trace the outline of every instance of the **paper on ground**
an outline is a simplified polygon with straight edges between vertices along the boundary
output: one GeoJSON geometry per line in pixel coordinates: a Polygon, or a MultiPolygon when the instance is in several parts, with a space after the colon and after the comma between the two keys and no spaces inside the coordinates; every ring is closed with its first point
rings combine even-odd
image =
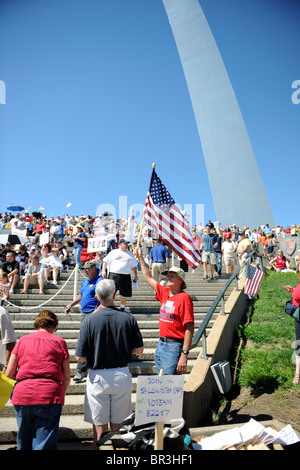
{"type": "Polygon", "coordinates": [[[287,425],[286,427],[281,430],[278,434],[277,439],[273,442],[279,443],[283,445],[290,445],[299,442],[300,440],[297,435],[293,429],[291,425],[287,425]]]}
{"type": "Polygon", "coordinates": [[[201,446],[202,450],[208,450],[225,449],[229,447],[239,445],[242,441],[242,437],[237,427],[229,430],[221,432],[207,438],[201,439],[201,446]]]}
{"type": "Polygon", "coordinates": [[[290,445],[300,441],[300,440],[290,424],[288,425],[280,431],[278,432],[272,428],[268,427],[266,428],[261,424],[251,418],[249,422],[238,428],[233,428],[229,430],[220,432],[207,438],[202,439],[199,443],[201,450],[209,450],[226,449],[233,446],[238,450],[242,447],[250,445],[256,445],[263,444],[268,445],[272,443],[278,443],[282,445],[290,445]]]}

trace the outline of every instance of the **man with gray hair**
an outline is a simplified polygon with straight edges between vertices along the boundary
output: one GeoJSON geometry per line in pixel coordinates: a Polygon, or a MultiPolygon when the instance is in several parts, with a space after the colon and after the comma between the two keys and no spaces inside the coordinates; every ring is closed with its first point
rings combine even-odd
{"type": "Polygon", "coordinates": [[[96,289],[96,293],[97,297],[101,304],[106,306],[114,304],[113,299],[115,295],[116,289],[114,281],[110,280],[106,280],[106,282],[102,282],[98,287],[98,289],[96,289]]]}
{"type": "Polygon", "coordinates": [[[87,379],[84,412],[84,420],[92,424],[94,432],[93,449],[97,449],[96,444],[103,432],[108,431],[108,422],[112,431],[116,429],[119,425],[132,411],[131,407],[132,377],[127,364],[132,361],[132,354],[142,354],[144,349],[142,337],[136,321],[133,315],[115,307],[114,303],[116,294],[116,287],[114,281],[105,279],[97,282],[95,294],[100,303],[100,308],[93,314],[87,317],[81,326],[75,354],[77,361],[87,361],[89,372],[87,379]]]}

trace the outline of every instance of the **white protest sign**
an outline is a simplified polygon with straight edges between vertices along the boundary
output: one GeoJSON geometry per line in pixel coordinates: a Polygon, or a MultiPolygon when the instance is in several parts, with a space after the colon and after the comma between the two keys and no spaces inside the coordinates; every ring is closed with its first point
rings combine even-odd
{"type": "Polygon", "coordinates": [[[47,232],[40,234],[39,242],[41,246],[42,245],[49,243],[49,232],[47,232]]]}
{"type": "Polygon", "coordinates": [[[106,252],[107,248],[108,237],[105,237],[101,236],[99,237],[89,238],[88,241],[87,253],[98,252],[106,252]]]}
{"type": "Polygon", "coordinates": [[[163,422],[168,423],[173,419],[179,419],[182,415],[182,411],[184,387],[184,377],[179,375],[168,375],[164,376],[142,376],[138,377],[136,397],[135,424],[136,426],[152,422],[163,422]]]}

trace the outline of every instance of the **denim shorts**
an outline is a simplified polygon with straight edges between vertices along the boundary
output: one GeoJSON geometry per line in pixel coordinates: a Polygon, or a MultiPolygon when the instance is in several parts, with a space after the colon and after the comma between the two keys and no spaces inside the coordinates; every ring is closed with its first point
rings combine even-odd
{"type": "Polygon", "coordinates": [[[179,360],[181,354],[182,346],[182,341],[176,342],[164,342],[159,340],[156,350],[155,355],[155,363],[158,375],[161,369],[163,369],[164,375],[177,375],[177,364],[179,360]]]}

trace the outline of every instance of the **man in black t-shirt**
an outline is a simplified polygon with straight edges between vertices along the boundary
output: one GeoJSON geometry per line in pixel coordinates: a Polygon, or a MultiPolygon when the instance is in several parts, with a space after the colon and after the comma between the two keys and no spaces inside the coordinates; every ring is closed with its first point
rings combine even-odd
{"type": "Polygon", "coordinates": [[[220,278],[222,271],[222,244],[223,236],[220,236],[220,234],[218,234],[215,228],[213,230],[212,228],[212,232],[216,237],[216,242],[214,246],[214,250],[216,254],[216,259],[215,270],[220,278]]]}
{"type": "Polygon", "coordinates": [[[127,364],[131,362],[132,354],[142,354],[144,349],[142,337],[136,321],[132,314],[119,309],[114,306],[116,291],[114,280],[105,279],[98,282],[96,288],[96,297],[100,302],[100,308],[94,314],[87,317],[81,325],[75,354],[77,361],[86,361],[90,370],[87,379],[86,388],[84,420],[93,424],[94,432],[94,448],[97,448],[96,443],[100,438],[102,433],[107,431],[109,421],[111,430],[116,429],[121,422],[132,412],[131,406],[132,378],[127,364]]]}
{"type": "Polygon", "coordinates": [[[2,271],[8,274],[8,280],[11,284],[9,294],[13,294],[15,286],[19,281],[20,277],[19,274],[20,266],[18,261],[16,261],[16,256],[15,252],[11,251],[8,251],[6,257],[6,261],[2,263],[1,268],[2,271]]]}

